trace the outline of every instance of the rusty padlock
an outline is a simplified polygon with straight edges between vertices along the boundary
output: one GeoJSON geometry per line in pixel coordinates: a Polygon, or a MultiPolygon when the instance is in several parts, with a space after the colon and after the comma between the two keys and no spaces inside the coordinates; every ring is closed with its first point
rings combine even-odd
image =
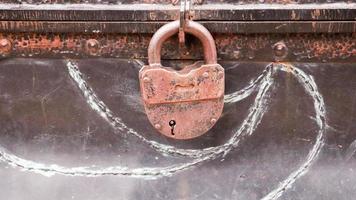
{"type": "Polygon", "coordinates": [[[162,66],[160,56],[162,44],[170,37],[178,32],[179,26],[179,21],[173,21],[163,26],[155,33],[150,42],[148,50],[148,64],[141,69],[139,73],[140,87],[146,113],[150,121],[159,132],[169,137],[177,139],[188,139],[197,137],[208,131],[217,121],[221,115],[224,104],[224,84],[225,75],[223,67],[217,63],[217,56],[215,44],[213,37],[207,29],[199,23],[191,21],[187,21],[185,29],[186,32],[195,36],[201,41],[204,51],[205,64],[198,67],[195,65],[188,66],[179,71],[162,66]]]}

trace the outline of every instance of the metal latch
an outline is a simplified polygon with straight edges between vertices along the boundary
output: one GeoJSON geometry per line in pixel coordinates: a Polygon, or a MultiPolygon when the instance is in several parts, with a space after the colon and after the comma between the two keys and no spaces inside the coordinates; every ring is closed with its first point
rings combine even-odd
{"type": "Polygon", "coordinates": [[[150,121],[159,132],[169,137],[177,139],[188,139],[197,137],[208,131],[217,121],[221,115],[224,104],[224,83],[225,75],[223,67],[217,63],[217,56],[215,43],[213,38],[209,31],[199,23],[192,21],[186,21],[184,31],[195,36],[201,41],[204,51],[205,64],[197,63],[185,67],[179,71],[162,66],[160,56],[162,44],[169,38],[179,31],[180,20],[169,23],[160,28],[151,39],[148,50],[148,65],[144,66],[140,71],[139,76],[141,92],[146,113],[150,121]]]}

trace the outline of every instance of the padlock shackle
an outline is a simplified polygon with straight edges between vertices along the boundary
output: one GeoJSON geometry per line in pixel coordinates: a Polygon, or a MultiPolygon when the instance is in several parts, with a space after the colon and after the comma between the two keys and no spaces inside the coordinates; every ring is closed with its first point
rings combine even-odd
{"type": "MultiPolygon", "coordinates": [[[[179,31],[180,21],[178,20],[166,24],[159,29],[153,36],[150,42],[148,49],[148,61],[149,65],[161,64],[161,49],[164,42],[179,31]]],[[[213,38],[209,31],[205,27],[198,23],[193,21],[187,21],[185,27],[185,32],[193,35],[198,38],[201,42],[203,47],[205,63],[208,64],[217,64],[217,55],[215,43],[213,38]]]]}

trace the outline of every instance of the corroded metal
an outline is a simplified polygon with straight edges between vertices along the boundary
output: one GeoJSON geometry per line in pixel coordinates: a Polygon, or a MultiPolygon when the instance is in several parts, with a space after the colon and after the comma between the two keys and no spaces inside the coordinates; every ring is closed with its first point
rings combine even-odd
{"type": "Polygon", "coordinates": [[[4,38],[0,40],[0,55],[5,56],[9,54],[10,54],[11,48],[12,50],[12,45],[10,41],[8,39],[4,38]]]}
{"type": "MultiPolygon", "coordinates": [[[[55,21],[0,21],[0,32],[5,33],[21,33],[26,31],[30,31],[34,33],[78,33],[82,34],[99,33],[108,34],[106,33],[122,34],[126,33],[133,34],[141,33],[140,34],[154,33],[162,26],[168,22],[158,21],[151,22],[141,21],[142,22],[122,21],[91,22],[83,21],[63,21],[59,22],[55,21]]],[[[356,21],[255,21],[251,22],[247,21],[236,21],[232,22],[226,21],[201,21],[200,23],[206,27],[211,33],[235,34],[240,33],[248,34],[255,33],[351,33],[356,32],[356,21]]]]}
{"type": "MultiPolygon", "coordinates": [[[[228,34],[215,34],[214,36],[217,49],[218,58],[224,60],[232,60],[248,61],[252,60],[261,61],[274,61],[274,53],[272,48],[275,43],[283,41],[288,49],[288,55],[282,60],[287,61],[326,61],[351,62],[356,61],[356,33],[345,33],[341,34],[228,34]]],[[[114,57],[138,59],[146,59],[148,45],[152,36],[149,34],[102,34],[98,33],[84,34],[72,34],[74,33],[53,34],[23,33],[9,34],[2,33],[0,38],[10,41],[12,48],[3,56],[30,57],[80,58],[85,57],[114,57]],[[88,53],[86,43],[92,39],[98,40],[100,46],[95,55],[88,53]]],[[[187,36],[188,48],[178,49],[178,41],[175,39],[170,39],[163,45],[162,52],[162,59],[199,59],[203,58],[203,52],[197,39],[187,36]]]]}
{"type": "Polygon", "coordinates": [[[95,39],[90,39],[86,41],[86,52],[90,55],[94,56],[98,54],[100,51],[100,43],[95,39]]]}
{"type": "Polygon", "coordinates": [[[272,48],[274,52],[274,56],[276,61],[281,61],[287,57],[288,53],[288,48],[283,41],[281,41],[276,43],[275,43],[272,48]]]}
{"type": "Polygon", "coordinates": [[[164,26],[158,30],[152,38],[148,50],[148,64],[141,69],[139,75],[141,92],[147,116],[154,127],[161,133],[169,137],[177,139],[189,139],[197,137],[208,131],[216,122],[221,115],[224,103],[224,70],[217,62],[217,57],[215,44],[213,38],[206,28],[195,22],[191,21],[187,21],[185,31],[197,37],[201,41],[204,50],[205,64],[197,63],[185,67],[179,71],[174,70],[171,68],[164,68],[161,63],[161,49],[164,42],[170,37],[178,32],[179,26],[179,21],[174,21],[164,26]]]}

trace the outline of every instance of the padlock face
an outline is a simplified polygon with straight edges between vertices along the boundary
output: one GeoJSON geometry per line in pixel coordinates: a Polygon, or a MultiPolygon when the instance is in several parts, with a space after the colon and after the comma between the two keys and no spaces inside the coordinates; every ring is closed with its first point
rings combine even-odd
{"type": "Polygon", "coordinates": [[[150,66],[144,66],[141,70],[139,75],[140,79],[141,94],[144,102],[144,106],[148,117],[153,126],[161,133],[169,137],[177,139],[188,139],[197,137],[205,133],[214,125],[221,115],[224,104],[224,69],[218,64],[210,64],[208,65],[202,65],[201,67],[187,71],[188,70],[177,71],[170,69],[163,68],[159,66],[154,67],[150,66]]]}

